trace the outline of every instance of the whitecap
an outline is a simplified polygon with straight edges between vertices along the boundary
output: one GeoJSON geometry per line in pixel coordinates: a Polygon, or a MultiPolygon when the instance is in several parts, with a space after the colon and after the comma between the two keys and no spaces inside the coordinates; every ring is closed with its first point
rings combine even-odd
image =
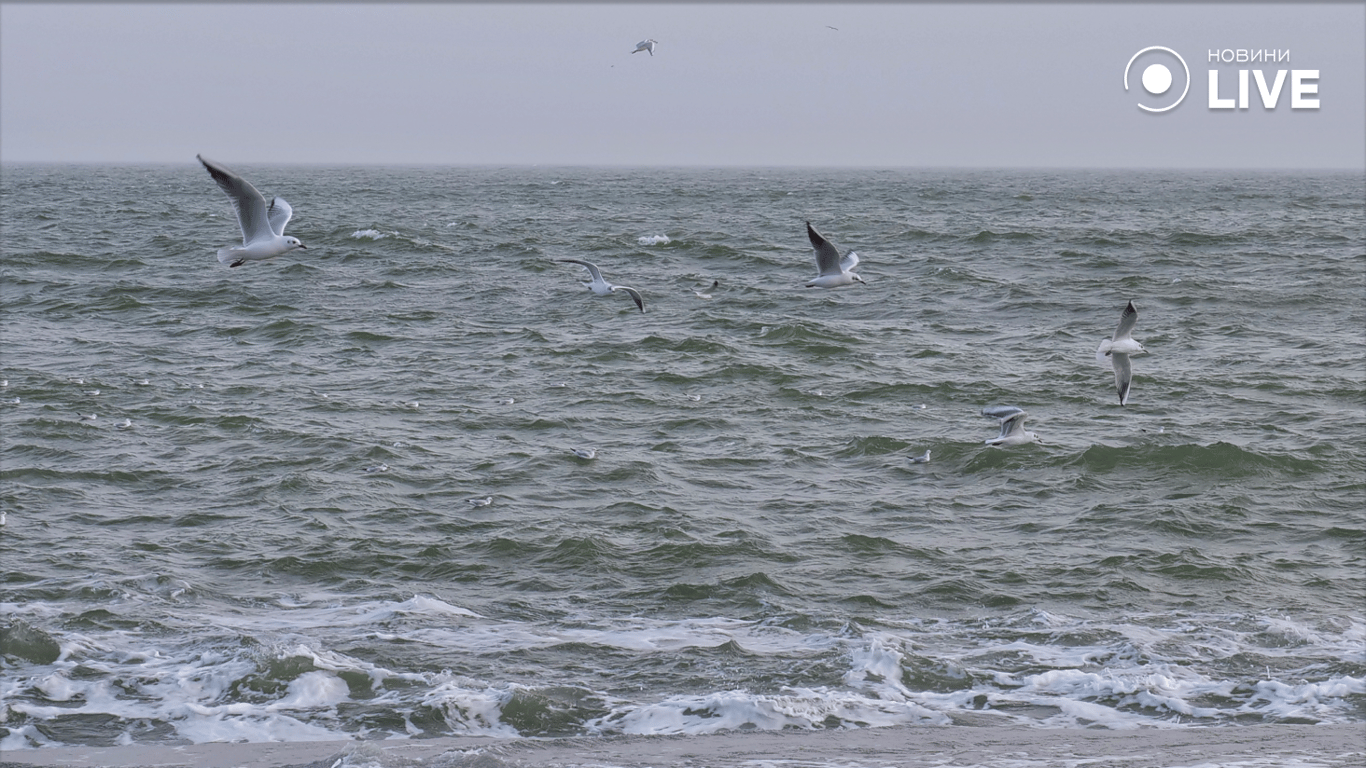
{"type": "Polygon", "coordinates": [[[669,244],[672,240],[666,235],[652,235],[650,236],[642,236],[637,239],[638,244],[643,245],[654,245],[669,244]]]}

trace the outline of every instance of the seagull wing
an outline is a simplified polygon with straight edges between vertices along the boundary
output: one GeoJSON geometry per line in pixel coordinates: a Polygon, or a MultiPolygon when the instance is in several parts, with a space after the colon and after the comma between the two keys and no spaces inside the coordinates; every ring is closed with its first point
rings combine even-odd
{"type": "Polygon", "coordinates": [[[270,228],[276,236],[283,236],[283,232],[286,225],[292,216],[292,207],[282,198],[277,196],[272,201],[267,211],[270,228]]]}
{"type": "Polygon", "coordinates": [[[1127,405],[1131,384],[1131,372],[1130,355],[1114,351],[1111,355],[1115,376],[1116,386],[1121,406],[1127,405]]]}
{"type": "Polygon", "coordinates": [[[807,233],[813,248],[819,275],[841,274],[841,260],[837,249],[831,244],[807,222],[807,233]]]}
{"type": "Polygon", "coordinates": [[[627,292],[631,297],[642,313],[644,313],[643,299],[640,293],[635,289],[625,286],[613,285],[610,289],[614,292],[619,290],[627,292]]]}
{"type": "Polygon", "coordinates": [[[265,199],[257,189],[239,176],[216,163],[197,156],[219,186],[228,196],[236,211],[245,244],[261,239],[271,239],[274,234],[269,221],[265,199]]]}
{"type": "Polygon", "coordinates": [[[586,268],[589,273],[593,282],[603,281],[605,282],[598,268],[595,264],[586,261],[574,259],[557,259],[558,262],[573,263],[578,264],[586,268]]]}
{"type": "Polygon", "coordinates": [[[999,437],[1003,438],[1023,431],[1023,425],[1028,416],[1027,412],[1021,410],[1016,413],[1003,420],[1001,424],[1001,431],[999,437]]]}
{"type": "Polygon", "coordinates": [[[985,417],[1000,420],[1004,420],[1026,412],[1015,406],[996,405],[983,408],[981,414],[985,417]]]}
{"type": "Polygon", "coordinates": [[[840,263],[841,270],[847,272],[853,269],[858,264],[860,260],[856,252],[851,251],[843,257],[840,263]]]}
{"type": "Polygon", "coordinates": [[[1129,301],[1121,316],[1119,324],[1113,338],[1114,341],[1118,341],[1124,338],[1129,338],[1131,333],[1137,322],[1138,314],[1133,302],[1129,301]]]}

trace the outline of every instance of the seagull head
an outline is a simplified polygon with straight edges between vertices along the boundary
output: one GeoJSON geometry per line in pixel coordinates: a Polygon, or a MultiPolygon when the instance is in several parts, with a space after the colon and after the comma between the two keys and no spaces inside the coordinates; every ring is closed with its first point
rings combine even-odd
{"type": "Polygon", "coordinates": [[[308,249],[298,238],[294,237],[287,237],[286,242],[290,247],[291,249],[295,248],[308,249]]]}
{"type": "Polygon", "coordinates": [[[861,284],[867,285],[865,280],[861,276],[856,273],[850,272],[850,277],[854,280],[861,284]]]}

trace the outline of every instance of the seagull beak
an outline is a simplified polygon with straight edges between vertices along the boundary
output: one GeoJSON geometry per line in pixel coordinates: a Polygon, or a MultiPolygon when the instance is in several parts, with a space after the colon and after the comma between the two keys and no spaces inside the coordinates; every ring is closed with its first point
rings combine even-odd
{"type": "Polygon", "coordinates": [[[307,249],[307,246],[306,246],[301,243],[298,247],[301,249],[307,249]]]}

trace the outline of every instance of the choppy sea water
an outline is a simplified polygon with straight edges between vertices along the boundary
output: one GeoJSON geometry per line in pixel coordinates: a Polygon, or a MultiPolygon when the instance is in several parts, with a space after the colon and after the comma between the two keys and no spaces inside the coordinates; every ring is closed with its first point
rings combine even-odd
{"type": "Polygon", "coordinates": [[[229,203],[201,167],[4,166],[0,179],[4,263],[0,264],[0,560],[4,666],[0,747],[491,735],[512,738],[974,722],[1115,728],[1366,722],[1366,457],[1362,456],[1366,401],[1366,194],[1360,174],[1129,172],[257,167],[215,157],[295,208],[288,230],[310,249],[230,270],[213,253],[239,236],[229,203]],[[1139,308],[1133,394],[1121,408],[1110,369],[1094,357],[1129,299],[1139,308]],[[858,251],[866,285],[814,290],[808,219],[842,250],[858,251]],[[983,445],[998,429],[977,412],[990,403],[1022,406],[1043,443],[1004,449],[983,445]],[[555,258],[583,258],[645,295],[644,315],[622,294],[599,298],[581,287],[582,269],[555,258]]]}

